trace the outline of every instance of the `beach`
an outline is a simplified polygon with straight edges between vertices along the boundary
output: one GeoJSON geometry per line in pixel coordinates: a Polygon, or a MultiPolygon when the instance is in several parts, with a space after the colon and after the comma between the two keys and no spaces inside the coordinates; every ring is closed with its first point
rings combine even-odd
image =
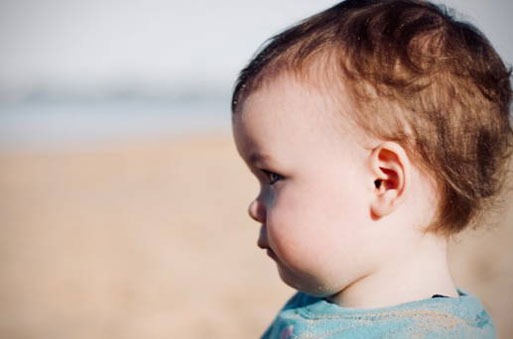
{"type": "MultiPolygon", "coordinates": [[[[257,183],[238,158],[228,130],[218,133],[206,132],[177,136],[62,149],[49,152],[32,150],[0,152],[0,211],[2,236],[0,250],[0,338],[112,338],[254,338],[260,335],[293,291],[282,283],[271,260],[256,245],[258,225],[247,216],[247,206],[258,190],[257,183]]],[[[450,259],[458,286],[480,297],[495,321],[501,339],[513,336],[513,204],[510,194],[486,227],[458,236],[452,243],[450,259]]]]}

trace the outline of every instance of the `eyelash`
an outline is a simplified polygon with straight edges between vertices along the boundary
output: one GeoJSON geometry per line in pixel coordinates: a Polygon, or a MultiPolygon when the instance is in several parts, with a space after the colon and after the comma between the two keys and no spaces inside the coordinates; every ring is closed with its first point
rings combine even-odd
{"type": "Polygon", "coordinates": [[[271,187],[272,186],[277,182],[283,179],[284,178],[280,175],[274,172],[262,169],[262,171],[265,175],[268,181],[268,183],[271,187]]]}

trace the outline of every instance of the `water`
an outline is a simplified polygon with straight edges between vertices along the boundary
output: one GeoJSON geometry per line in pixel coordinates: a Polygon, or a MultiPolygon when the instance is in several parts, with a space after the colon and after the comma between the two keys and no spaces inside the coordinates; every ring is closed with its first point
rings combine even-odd
{"type": "Polygon", "coordinates": [[[39,149],[58,149],[109,142],[175,136],[189,133],[228,130],[230,122],[229,104],[227,100],[201,99],[199,100],[174,101],[168,100],[99,100],[90,102],[82,101],[0,103],[0,150],[39,149]]]}

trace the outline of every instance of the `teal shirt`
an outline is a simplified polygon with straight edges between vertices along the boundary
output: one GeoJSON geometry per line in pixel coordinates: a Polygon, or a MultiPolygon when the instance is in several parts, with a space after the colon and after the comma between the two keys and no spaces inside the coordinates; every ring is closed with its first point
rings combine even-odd
{"type": "Polygon", "coordinates": [[[366,309],[344,308],[320,298],[313,297],[300,292],[293,296],[277,316],[262,338],[278,339],[295,338],[299,339],[314,338],[424,338],[495,338],[495,329],[490,317],[478,299],[459,290],[459,297],[452,298],[442,297],[421,300],[384,308],[366,309]]]}

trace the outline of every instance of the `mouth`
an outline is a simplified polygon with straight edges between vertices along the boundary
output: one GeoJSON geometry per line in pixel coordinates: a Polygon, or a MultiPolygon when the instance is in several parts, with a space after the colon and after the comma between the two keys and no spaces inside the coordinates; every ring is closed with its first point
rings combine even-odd
{"type": "Polygon", "coordinates": [[[277,257],[273,250],[266,244],[263,243],[259,241],[258,243],[258,247],[266,251],[266,254],[271,258],[276,261],[277,259],[277,257]]]}
{"type": "Polygon", "coordinates": [[[274,252],[269,248],[267,248],[266,251],[267,255],[275,261],[277,261],[277,258],[274,252]]]}
{"type": "Polygon", "coordinates": [[[270,248],[268,242],[267,244],[267,239],[262,227],[260,231],[260,234],[257,242],[257,246],[262,249],[268,249],[270,248]]]}
{"type": "Polygon", "coordinates": [[[267,239],[263,230],[265,229],[262,227],[260,232],[260,236],[258,240],[257,245],[258,247],[264,250],[266,250],[267,255],[271,258],[276,261],[277,259],[277,257],[273,250],[270,247],[267,241],[267,239]]]}

